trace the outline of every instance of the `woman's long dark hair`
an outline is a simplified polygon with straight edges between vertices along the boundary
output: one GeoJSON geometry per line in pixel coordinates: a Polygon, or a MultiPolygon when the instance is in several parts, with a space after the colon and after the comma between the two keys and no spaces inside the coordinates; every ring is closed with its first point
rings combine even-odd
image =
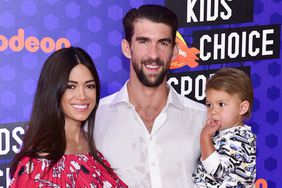
{"type": "Polygon", "coordinates": [[[21,151],[17,154],[15,156],[11,164],[10,173],[11,178],[13,177],[19,162],[23,157],[27,156],[31,158],[41,158],[43,157],[51,161],[52,166],[64,155],[66,147],[66,137],[64,128],[65,122],[65,118],[60,105],[61,99],[66,89],[71,71],[76,65],[81,64],[85,65],[91,73],[95,81],[96,87],[96,105],[86,121],[81,123],[83,126],[87,122],[87,131],[86,139],[88,140],[90,151],[96,160],[97,160],[109,171],[112,169],[107,168],[96,153],[96,149],[93,138],[93,134],[96,111],[99,103],[100,93],[100,85],[97,71],[91,58],[83,49],[76,47],[62,48],[49,56],[44,65],[41,72],[36,91],[30,120],[28,129],[25,135],[21,151]],[[40,155],[44,152],[44,156],[40,155]]]}

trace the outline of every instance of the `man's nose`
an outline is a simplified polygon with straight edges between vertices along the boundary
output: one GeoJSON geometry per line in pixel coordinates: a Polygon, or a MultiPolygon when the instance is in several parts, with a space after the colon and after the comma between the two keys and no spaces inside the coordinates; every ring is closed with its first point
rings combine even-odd
{"type": "Polygon", "coordinates": [[[156,59],[158,58],[159,54],[158,46],[156,44],[152,44],[150,47],[148,54],[150,58],[155,60],[156,59]]]}

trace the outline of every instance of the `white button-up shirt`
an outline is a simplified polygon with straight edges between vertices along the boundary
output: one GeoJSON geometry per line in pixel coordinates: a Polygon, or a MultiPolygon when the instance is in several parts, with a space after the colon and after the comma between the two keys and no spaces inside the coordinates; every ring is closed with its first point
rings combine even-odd
{"type": "Polygon", "coordinates": [[[192,175],[196,167],[200,154],[199,134],[206,120],[206,111],[205,106],[180,95],[169,85],[170,90],[166,104],[161,112],[155,119],[151,133],[149,133],[141,118],[135,110],[134,106],[129,101],[126,83],[121,90],[101,100],[97,113],[94,133],[94,137],[97,148],[103,154],[119,177],[132,188],[193,188],[192,175]]]}

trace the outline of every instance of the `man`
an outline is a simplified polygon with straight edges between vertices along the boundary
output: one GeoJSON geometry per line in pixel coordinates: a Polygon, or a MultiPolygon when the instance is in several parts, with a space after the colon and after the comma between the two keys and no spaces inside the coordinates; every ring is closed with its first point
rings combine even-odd
{"type": "Polygon", "coordinates": [[[158,188],[189,188],[193,186],[192,181],[192,174],[195,168],[200,155],[199,138],[200,132],[205,120],[205,107],[198,103],[192,101],[176,93],[174,89],[166,83],[167,73],[170,63],[177,54],[177,47],[175,43],[175,39],[178,23],[176,16],[172,11],[162,6],[156,5],[144,5],[136,9],[131,9],[124,17],[123,22],[125,33],[125,38],[122,42],[122,52],[130,61],[130,77],[120,91],[102,99],[99,107],[97,113],[94,135],[97,149],[102,152],[120,178],[131,187],[138,188],[145,188],[149,187],[158,188]]]}

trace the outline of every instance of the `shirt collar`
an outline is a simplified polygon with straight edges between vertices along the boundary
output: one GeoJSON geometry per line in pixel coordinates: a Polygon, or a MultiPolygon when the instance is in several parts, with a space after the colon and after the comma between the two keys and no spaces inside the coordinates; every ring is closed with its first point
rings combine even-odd
{"type": "MultiPolygon", "coordinates": [[[[181,110],[183,110],[185,109],[183,104],[181,102],[179,98],[179,94],[175,91],[173,87],[168,84],[167,85],[169,92],[167,100],[165,107],[165,108],[169,106],[170,105],[172,105],[177,108],[181,110]]],[[[130,104],[129,100],[127,87],[128,81],[126,81],[126,82],[120,90],[114,97],[111,105],[116,105],[120,103],[125,103],[130,104]]]]}
{"type": "Polygon", "coordinates": [[[179,95],[175,90],[173,87],[168,84],[167,83],[167,87],[169,88],[169,93],[167,101],[166,106],[170,105],[170,104],[177,108],[181,110],[184,110],[185,108],[184,106],[180,100],[179,95]]]}
{"type": "Polygon", "coordinates": [[[119,93],[118,91],[112,101],[111,105],[115,105],[121,103],[125,103],[130,104],[128,94],[127,85],[128,81],[126,81],[126,82],[120,90],[119,93]]]}

